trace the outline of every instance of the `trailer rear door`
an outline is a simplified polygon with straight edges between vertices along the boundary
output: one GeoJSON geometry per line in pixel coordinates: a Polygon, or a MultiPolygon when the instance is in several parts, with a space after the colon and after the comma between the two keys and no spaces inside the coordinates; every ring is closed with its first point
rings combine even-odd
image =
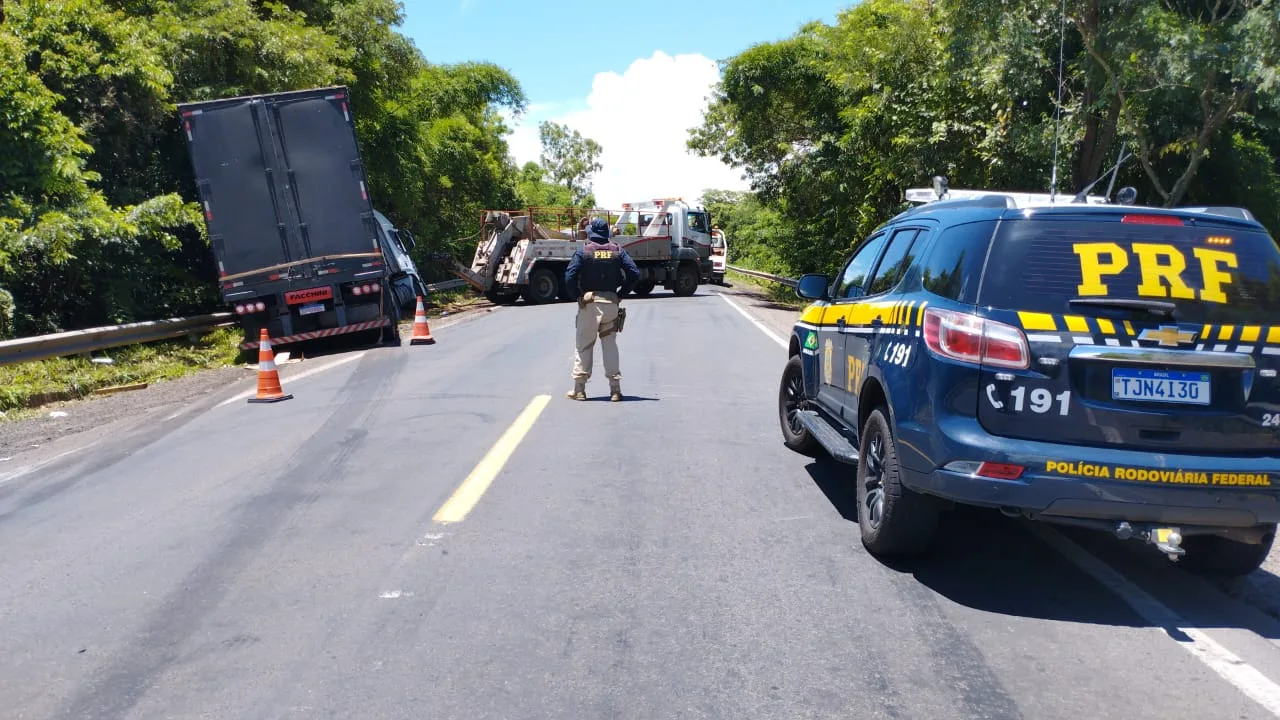
{"type": "Polygon", "coordinates": [[[274,161],[267,116],[262,104],[242,103],[209,105],[182,110],[183,122],[196,181],[220,275],[227,276],[287,263],[301,255],[301,248],[292,246],[286,230],[290,224],[280,205],[281,198],[272,180],[274,161]]]}
{"type": "Polygon", "coordinates": [[[298,209],[300,234],[309,257],[378,252],[377,230],[368,193],[365,176],[345,93],[340,92],[327,95],[284,99],[276,105],[282,154],[287,168],[292,198],[298,209]]]}

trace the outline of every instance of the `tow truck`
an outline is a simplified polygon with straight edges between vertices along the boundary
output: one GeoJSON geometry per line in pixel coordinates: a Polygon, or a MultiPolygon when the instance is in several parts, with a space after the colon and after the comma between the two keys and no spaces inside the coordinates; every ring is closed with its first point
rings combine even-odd
{"type": "Polygon", "coordinates": [[[647,297],[659,284],[681,297],[693,296],[699,284],[713,281],[712,240],[709,212],[690,206],[679,198],[660,198],[649,202],[623,205],[621,212],[602,208],[528,207],[523,210],[486,210],[481,213],[481,233],[470,267],[443,253],[432,256],[495,304],[511,304],[521,297],[531,304],[543,304],[568,299],[563,274],[574,253],[586,244],[585,228],[591,217],[608,217],[616,232],[612,240],[629,252],[641,272],[634,294],[647,297]]]}

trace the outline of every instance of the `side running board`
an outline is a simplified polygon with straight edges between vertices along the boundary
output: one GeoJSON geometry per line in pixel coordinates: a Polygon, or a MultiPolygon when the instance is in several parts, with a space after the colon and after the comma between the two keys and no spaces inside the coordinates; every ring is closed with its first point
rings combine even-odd
{"type": "Polygon", "coordinates": [[[859,460],[858,452],[839,431],[834,428],[814,410],[798,412],[798,419],[805,428],[827,451],[835,459],[844,463],[856,465],[859,460]]]}

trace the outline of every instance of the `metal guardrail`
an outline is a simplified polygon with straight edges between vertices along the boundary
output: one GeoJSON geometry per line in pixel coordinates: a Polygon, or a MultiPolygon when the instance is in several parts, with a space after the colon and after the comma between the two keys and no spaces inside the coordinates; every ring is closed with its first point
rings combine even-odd
{"type": "MultiPolygon", "coordinates": [[[[223,312],[206,315],[108,326],[0,341],[0,366],[80,354],[117,347],[163,340],[190,334],[201,333],[220,327],[234,325],[233,313],[223,312]]],[[[467,285],[462,279],[425,284],[430,292],[452,289],[467,285]]]]}
{"type": "Polygon", "coordinates": [[[426,285],[427,289],[432,292],[453,289],[469,285],[463,280],[458,279],[454,280],[450,280],[437,283],[430,283],[426,285]]]}
{"type": "Polygon", "coordinates": [[[727,269],[749,276],[767,280],[793,288],[797,286],[797,280],[780,276],[739,267],[731,265],[726,265],[727,269]]]}
{"type": "Polygon", "coordinates": [[[214,314],[77,330],[32,337],[0,341],[0,366],[90,352],[109,348],[161,340],[204,331],[234,323],[232,312],[214,314]]]}

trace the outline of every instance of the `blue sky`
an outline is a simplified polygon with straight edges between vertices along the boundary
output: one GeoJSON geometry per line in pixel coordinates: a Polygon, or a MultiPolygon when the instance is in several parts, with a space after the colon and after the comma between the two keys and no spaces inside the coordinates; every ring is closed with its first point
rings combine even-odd
{"type": "Polygon", "coordinates": [[[551,3],[508,0],[404,0],[406,20],[400,31],[411,37],[430,62],[489,61],[508,69],[522,85],[531,103],[529,114],[512,122],[514,132],[508,139],[518,162],[538,159],[537,123],[546,119],[567,124],[604,145],[604,170],[593,179],[597,197],[605,205],[658,196],[680,195],[693,200],[707,187],[744,189],[739,174],[714,160],[692,157],[682,144],[688,127],[698,124],[708,91],[719,75],[715,63],[757,43],[786,38],[809,20],[831,22],[854,1],[770,0],[759,2],[653,0],[639,3],[602,3],[573,0],[551,3]]]}

